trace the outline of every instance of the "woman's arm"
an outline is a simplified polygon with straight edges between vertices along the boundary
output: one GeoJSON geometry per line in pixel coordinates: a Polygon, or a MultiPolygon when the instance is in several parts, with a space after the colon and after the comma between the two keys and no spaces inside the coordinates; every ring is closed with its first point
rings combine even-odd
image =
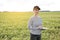
{"type": "Polygon", "coordinates": [[[33,19],[31,17],[28,22],[28,27],[29,31],[30,29],[34,30],[35,29],[40,29],[37,27],[35,28],[31,25],[33,25],[33,19]]]}
{"type": "Polygon", "coordinates": [[[40,25],[38,27],[39,29],[43,29],[42,23],[42,19],[40,19],[39,23],[40,21],[40,25]]]}

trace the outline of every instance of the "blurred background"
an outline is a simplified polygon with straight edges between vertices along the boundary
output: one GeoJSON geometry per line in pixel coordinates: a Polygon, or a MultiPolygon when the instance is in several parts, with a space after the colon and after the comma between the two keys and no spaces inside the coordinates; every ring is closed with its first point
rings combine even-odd
{"type": "Polygon", "coordinates": [[[41,9],[39,13],[40,18],[41,17],[43,22],[43,26],[49,28],[48,30],[42,30],[42,40],[60,40],[60,0],[0,0],[0,40],[30,40],[30,32],[29,32],[27,24],[29,19],[33,14],[32,10],[33,12],[33,7],[37,5],[37,7],[38,5],[41,9]]]}

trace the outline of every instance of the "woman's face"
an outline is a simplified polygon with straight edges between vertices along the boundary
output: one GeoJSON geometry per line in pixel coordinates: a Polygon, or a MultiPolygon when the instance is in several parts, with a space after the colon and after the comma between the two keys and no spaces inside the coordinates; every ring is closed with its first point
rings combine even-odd
{"type": "Polygon", "coordinates": [[[36,15],[37,13],[38,15],[39,11],[38,9],[34,9],[33,11],[36,15]]]}

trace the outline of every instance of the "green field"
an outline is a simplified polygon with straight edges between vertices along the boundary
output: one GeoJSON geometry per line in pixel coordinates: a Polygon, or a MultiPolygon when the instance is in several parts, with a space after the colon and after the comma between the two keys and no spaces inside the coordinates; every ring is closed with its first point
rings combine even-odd
{"type": "MultiPolygon", "coordinates": [[[[27,24],[28,23],[28,19],[34,14],[31,12],[0,12],[0,40],[29,40],[31,38],[29,37],[30,35],[27,24]]],[[[42,18],[43,22],[43,26],[49,28],[48,30],[42,30],[42,40],[60,40],[60,12],[40,12],[39,14],[42,18]]]]}

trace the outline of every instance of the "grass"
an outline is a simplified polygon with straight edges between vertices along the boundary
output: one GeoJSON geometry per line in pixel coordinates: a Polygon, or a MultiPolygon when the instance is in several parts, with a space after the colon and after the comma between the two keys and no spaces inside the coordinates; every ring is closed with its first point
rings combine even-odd
{"type": "MultiPolygon", "coordinates": [[[[0,40],[29,40],[30,39],[30,35],[27,24],[29,19],[33,14],[32,12],[0,12],[0,40]]],[[[43,26],[49,28],[49,30],[43,30],[42,33],[42,40],[60,40],[60,12],[40,12],[39,14],[42,18],[43,22],[43,26]]]]}

